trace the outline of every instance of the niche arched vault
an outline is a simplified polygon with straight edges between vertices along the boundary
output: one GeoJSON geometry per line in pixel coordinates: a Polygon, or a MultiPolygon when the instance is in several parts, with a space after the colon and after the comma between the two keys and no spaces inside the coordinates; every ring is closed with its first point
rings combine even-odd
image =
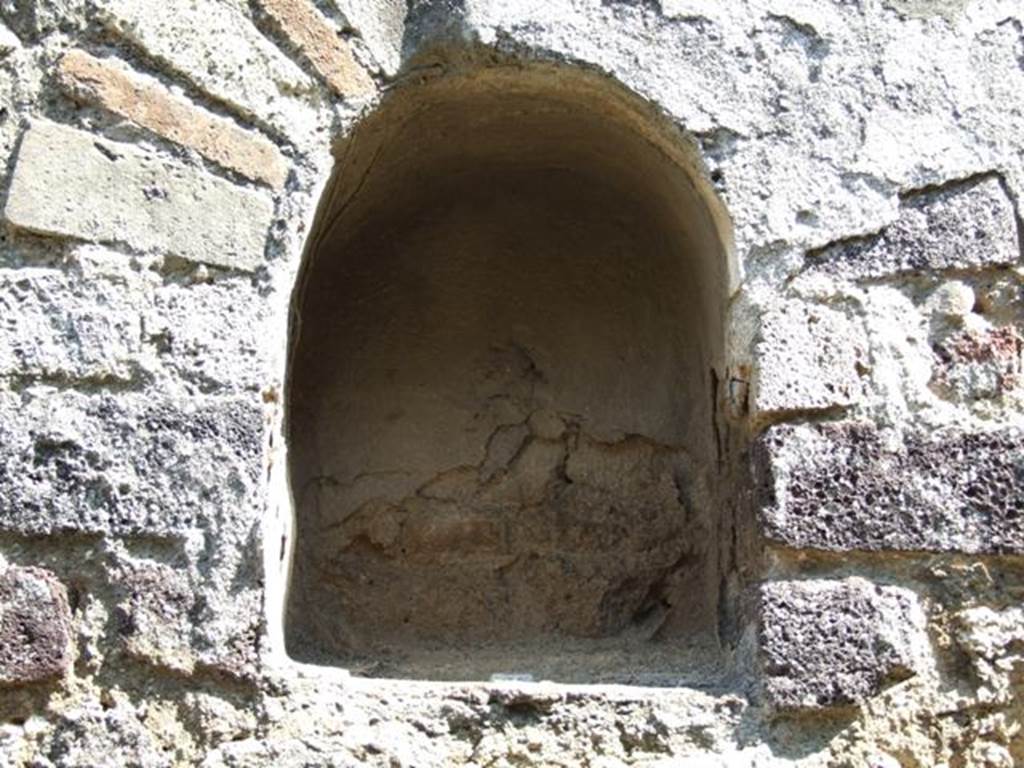
{"type": "Polygon", "coordinates": [[[495,67],[396,89],[346,140],[317,218],[293,306],[287,430],[296,534],[285,627],[291,656],[407,677],[474,678],[501,672],[522,672],[568,680],[639,679],[638,672],[677,674],[685,654],[717,648],[720,583],[714,381],[721,369],[727,256],[717,220],[685,145],[640,102],[598,76],[557,69],[495,67]]]}

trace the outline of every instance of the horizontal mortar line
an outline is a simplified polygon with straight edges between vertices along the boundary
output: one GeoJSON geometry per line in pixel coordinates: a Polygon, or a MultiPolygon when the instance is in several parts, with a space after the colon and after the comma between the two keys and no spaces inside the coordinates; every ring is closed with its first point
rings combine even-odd
{"type": "Polygon", "coordinates": [[[795,566],[799,569],[811,568],[843,568],[863,565],[878,566],[878,561],[897,562],[902,564],[927,565],[940,561],[957,560],[984,560],[1005,563],[1012,566],[1024,565],[1024,553],[1004,552],[970,552],[950,550],[878,548],[825,549],[821,547],[792,545],[767,537],[759,530],[758,535],[764,543],[768,551],[777,556],[788,566],[795,566]]]}

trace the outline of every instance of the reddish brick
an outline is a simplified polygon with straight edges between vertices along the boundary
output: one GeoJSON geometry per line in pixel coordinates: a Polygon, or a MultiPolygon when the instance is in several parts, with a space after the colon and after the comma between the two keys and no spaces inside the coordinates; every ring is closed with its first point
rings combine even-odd
{"type": "Polygon", "coordinates": [[[375,87],[372,79],[356,60],[346,42],[339,37],[337,31],[321,13],[307,0],[260,0],[260,5],[278,26],[288,39],[310,63],[316,71],[337,94],[348,97],[360,97],[372,93],[375,87]]]}
{"type": "Polygon", "coordinates": [[[81,101],[96,104],[166,139],[192,148],[205,157],[223,167],[276,188],[283,186],[288,172],[287,162],[270,140],[239,127],[229,120],[213,115],[158,85],[146,82],[139,76],[110,60],[102,60],[75,49],[63,57],[58,67],[58,80],[64,89],[81,101]]]}

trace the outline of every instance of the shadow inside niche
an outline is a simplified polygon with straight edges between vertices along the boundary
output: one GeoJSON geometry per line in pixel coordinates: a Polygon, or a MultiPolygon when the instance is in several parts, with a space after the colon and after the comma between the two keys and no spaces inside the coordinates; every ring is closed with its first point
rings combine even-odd
{"type": "Polygon", "coordinates": [[[296,508],[296,539],[286,623],[288,653],[299,660],[348,666],[359,675],[454,680],[517,672],[561,681],[680,685],[716,679],[722,672],[719,460],[714,381],[721,379],[726,258],[723,239],[688,152],[606,81],[563,71],[495,68],[397,90],[346,141],[312,236],[295,302],[287,400],[290,479],[296,508]]]}

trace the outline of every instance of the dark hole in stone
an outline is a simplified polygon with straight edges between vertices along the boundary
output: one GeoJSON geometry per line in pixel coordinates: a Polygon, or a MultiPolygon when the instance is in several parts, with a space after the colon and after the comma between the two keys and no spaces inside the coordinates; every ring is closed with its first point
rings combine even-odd
{"type": "Polygon", "coordinates": [[[712,368],[721,371],[726,257],[718,228],[692,170],[692,159],[649,114],[612,86],[589,76],[495,69],[395,91],[346,141],[317,219],[296,293],[287,399],[290,478],[296,513],[296,537],[285,625],[289,655],[299,660],[344,665],[371,675],[470,680],[500,673],[529,673],[536,679],[670,683],[704,675],[717,664],[719,591],[717,455],[712,368]]]}

